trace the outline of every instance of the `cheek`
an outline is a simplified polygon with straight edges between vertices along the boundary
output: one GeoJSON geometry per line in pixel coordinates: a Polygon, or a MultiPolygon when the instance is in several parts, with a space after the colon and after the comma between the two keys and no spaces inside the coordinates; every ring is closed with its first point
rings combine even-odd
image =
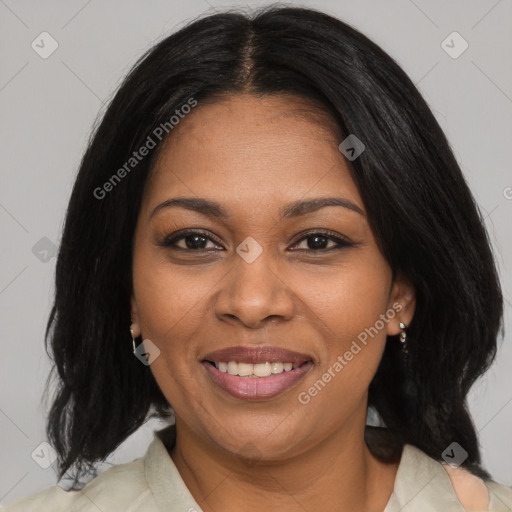
{"type": "Polygon", "coordinates": [[[319,414],[335,422],[354,408],[365,395],[380,362],[387,338],[386,323],[382,318],[390,319],[394,317],[394,311],[387,311],[389,294],[391,283],[391,273],[385,261],[376,253],[362,254],[327,279],[314,280],[310,279],[308,289],[314,298],[307,303],[313,308],[309,316],[317,319],[316,329],[322,332],[325,341],[321,349],[319,367],[313,380],[307,383],[309,387],[303,387],[298,391],[303,393],[299,402],[305,405],[307,404],[319,414]],[[333,403],[339,404],[339,407],[331,408],[333,403]]]}
{"type": "Polygon", "coordinates": [[[153,258],[140,258],[134,265],[134,284],[140,318],[140,323],[143,339],[149,339],[160,349],[160,356],[151,364],[150,369],[158,385],[173,408],[188,413],[190,403],[195,403],[198,408],[202,399],[196,376],[199,364],[196,353],[197,340],[201,337],[200,326],[204,323],[207,297],[207,291],[214,285],[207,279],[202,279],[199,273],[191,269],[188,273],[181,269],[177,272],[169,263],[157,261],[153,258]]]}
{"type": "MultiPolygon", "coordinates": [[[[200,327],[204,322],[207,306],[207,293],[215,283],[208,277],[208,273],[202,272],[197,267],[185,270],[184,267],[177,269],[155,251],[141,247],[134,260],[134,287],[143,339],[149,339],[160,349],[160,356],[151,364],[150,369],[167,399],[174,407],[177,397],[185,397],[194,391],[197,386],[195,378],[198,362],[194,344],[201,336],[200,327]]],[[[194,393],[195,401],[199,393],[194,393]]]]}
{"type": "Polygon", "coordinates": [[[186,333],[204,319],[204,312],[208,298],[208,292],[215,284],[214,275],[198,266],[179,266],[171,264],[167,258],[164,251],[155,251],[150,245],[148,241],[143,241],[134,259],[134,286],[142,332],[143,336],[163,345],[162,350],[175,341],[186,339],[186,333]]]}
{"type": "MultiPolygon", "coordinates": [[[[330,352],[335,349],[342,350],[367,329],[375,325],[381,314],[385,314],[388,303],[391,284],[391,272],[385,261],[376,251],[361,251],[341,265],[334,271],[327,273],[313,274],[307,279],[295,277],[295,282],[302,282],[300,294],[303,298],[304,307],[311,310],[309,314],[310,318],[320,320],[317,324],[318,328],[323,330],[324,334],[330,341],[329,346],[330,352]]],[[[385,330],[379,322],[379,333],[385,337],[385,330]]]]}

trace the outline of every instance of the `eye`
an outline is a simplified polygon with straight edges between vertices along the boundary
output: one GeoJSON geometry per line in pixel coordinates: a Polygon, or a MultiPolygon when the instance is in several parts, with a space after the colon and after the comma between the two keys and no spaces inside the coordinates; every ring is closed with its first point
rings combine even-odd
{"type": "Polygon", "coordinates": [[[214,240],[207,234],[201,231],[189,230],[185,230],[165,238],[163,241],[157,244],[166,247],[170,247],[178,250],[199,252],[202,251],[208,251],[212,249],[212,247],[207,247],[209,241],[214,243],[214,240]]]}
{"type": "Polygon", "coordinates": [[[306,248],[298,249],[291,249],[297,251],[327,252],[345,247],[352,247],[354,244],[334,233],[329,231],[314,231],[308,233],[300,239],[296,246],[301,242],[305,241],[306,248]],[[334,244],[329,247],[330,241],[334,244]]]}

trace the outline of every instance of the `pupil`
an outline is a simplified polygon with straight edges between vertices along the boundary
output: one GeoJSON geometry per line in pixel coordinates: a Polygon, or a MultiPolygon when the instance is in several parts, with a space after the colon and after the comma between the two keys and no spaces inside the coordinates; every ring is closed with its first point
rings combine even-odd
{"type": "Polygon", "coordinates": [[[200,235],[190,235],[185,238],[187,248],[192,249],[200,249],[204,248],[204,242],[206,242],[206,238],[200,235]],[[190,240],[194,240],[191,243],[190,240]]]}
{"type": "Polygon", "coordinates": [[[327,240],[325,236],[321,236],[315,235],[317,236],[310,236],[309,238],[310,242],[312,240],[316,241],[312,244],[308,244],[311,249],[321,249],[326,247],[326,242],[327,240]],[[320,242],[317,241],[321,240],[320,241],[320,242]]]}

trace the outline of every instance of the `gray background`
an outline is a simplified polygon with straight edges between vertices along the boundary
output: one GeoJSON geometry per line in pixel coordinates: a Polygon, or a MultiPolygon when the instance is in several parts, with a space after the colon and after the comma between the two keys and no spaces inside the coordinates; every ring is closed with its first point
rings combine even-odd
{"type": "MultiPolygon", "coordinates": [[[[43,346],[43,336],[52,297],[55,260],[51,252],[52,244],[58,245],[65,211],[74,176],[94,120],[136,58],[146,49],[194,16],[226,6],[261,5],[265,2],[242,2],[224,3],[214,0],[168,1],[116,1],[82,0],[45,2],[0,0],[0,113],[1,175],[0,200],[1,257],[0,274],[0,299],[2,347],[0,401],[0,503],[6,503],[55,483],[54,470],[40,468],[30,456],[44,439],[43,423],[46,408],[39,400],[50,365],[43,346]],[[51,56],[43,60],[30,45],[44,30],[50,33],[60,46],[51,56]]],[[[449,139],[483,213],[496,254],[507,303],[505,326],[510,326],[510,304],[512,247],[510,225],[512,206],[511,142],[512,138],[512,0],[465,0],[323,1],[299,3],[322,9],[352,24],[389,52],[419,87],[449,139]],[[469,48],[456,59],[447,54],[440,43],[455,30],[468,42],[469,48]]],[[[496,364],[471,392],[470,405],[482,442],[484,463],[496,480],[512,486],[512,338],[508,329],[496,364]]],[[[151,428],[160,426],[153,421],[129,439],[110,459],[113,464],[142,456],[151,437],[151,428]]]]}

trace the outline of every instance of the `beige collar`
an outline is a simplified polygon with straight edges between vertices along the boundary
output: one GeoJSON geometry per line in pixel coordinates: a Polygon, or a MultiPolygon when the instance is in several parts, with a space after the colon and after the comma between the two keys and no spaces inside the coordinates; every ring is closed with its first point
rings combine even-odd
{"type": "MultiPolygon", "coordinates": [[[[447,511],[454,512],[464,512],[465,509],[457,497],[449,475],[441,463],[436,461],[414,446],[406,444],[403,450],[395,481],[393,493],[383,512],[410,512],[414,511],[431,512],[447,511]]],[[[149,486],[154,495],[159,508],[163,511],[173,510],[194,511],[200,512],[201,508],[190,493],[167,450],[162,439],[166,439],[166,443],[170,448],[175,442],[175,426],[171,425],[157,432],[144,457],[145,476],[149,486]]]]}

